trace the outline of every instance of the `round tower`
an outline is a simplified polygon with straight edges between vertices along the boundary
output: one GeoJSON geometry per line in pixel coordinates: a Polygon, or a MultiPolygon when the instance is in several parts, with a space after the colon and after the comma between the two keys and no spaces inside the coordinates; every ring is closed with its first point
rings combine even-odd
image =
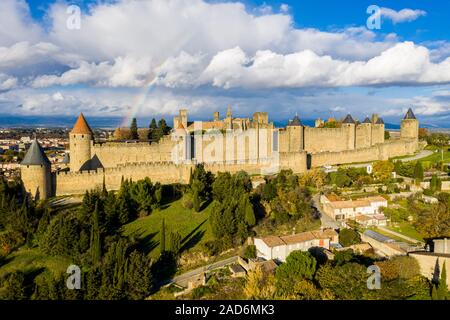
{"type": "Polygon", "coordinates": [[[414,139],[418,140],[419,128],[419,123],[414,114],[411,108],[409,108],[404,118],[401,123],[401,138],[414,139]]]}
{"type": "Polygon", "coordinates": [[[32,142],[30,147],[21,163],[21,177],[25,190],[36,200],[44,200],[50,197],[52,189],[51,174],[51,164],[37,140],[36,137],[32,142]]]}
{"type": "Polygon", "coordinates": [[[70,171],[81,171],[90,169],[91,151],[91,147],[93,139],[93,133],[86,120],[82,112],[76,122],[72,130],[69,134],[70,150],[70,171]]]}

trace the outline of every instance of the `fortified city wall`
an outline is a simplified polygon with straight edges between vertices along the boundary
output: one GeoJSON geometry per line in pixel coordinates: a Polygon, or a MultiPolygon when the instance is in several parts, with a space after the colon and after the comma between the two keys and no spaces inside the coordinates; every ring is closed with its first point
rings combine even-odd
{"type": "Polygon", "coordinates": [[[165,162],[171,160],[171,151],[176,142],[171,140],[171,136],[164,136],[158,143],[140,142],[117,142],[95,143],[91,145],[92,162],[91,167],[94,169],[100,167],[108,168],[115,167],[120,164],[142,162],[165,162]]]}
{"type": "Polygon", "coordinates": [[[417,140],[410,139],[410,140],[399,139],[395,140],[389,140],[382,144],[378,144],[371,147],[352,150],[348,150],[337,152],[322,152],[311,154],[311,167],[318,167],[326,165],[333,165],[347,163],[353,163],[366,162],[380,160],[388,160],[389,158],[406,155],[410,155],[414,154],[418,147],[417,144],[417,140]]]}
{"type": "MultiPolygon", "coordinates": [[[[57,196],[75,194],[82,194],[91,189],[102,188],[104,182],[107,190],[119,190],[122,179],[131,179],[135,181],[148,177],[154,182],[159,182],[163,184],[180,183],[188,184],[190,175],[191,168],[194,168],[194,164],[176,164],[168,162],[152,162],[150,163],[130,163],[112,168],[100,168],[96,170],[83,171],[79,172],[71,172],[63,171],[56,173],[56,183],[55,188],[57,196]]],[[[250,174],[270,173],[270,170],[286,169],[290,168],[297,173],[301,173],[306,171],[306,153],[298,152],[300,153],[280,153],[278,160],[270,159],[261,160],[257,163],[245,163],[237,161],[233,163],[218,162],[206,164],[205,169],[215,174],[219,172],[226,172],[235,173],[243,170],[250,174]],[[275,166],[279,163],[279,167],[275,166]]]]}

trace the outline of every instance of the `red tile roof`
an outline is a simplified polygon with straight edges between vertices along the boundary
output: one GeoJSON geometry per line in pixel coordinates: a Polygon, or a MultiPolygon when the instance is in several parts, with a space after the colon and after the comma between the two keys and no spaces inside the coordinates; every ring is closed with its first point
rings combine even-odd
{"type": "Polygon", "coordinates": [[[71,132],[71,134],[92,134],[92,131],[85,118],[82,112],[80,115],[77,120],[71,132]]]}

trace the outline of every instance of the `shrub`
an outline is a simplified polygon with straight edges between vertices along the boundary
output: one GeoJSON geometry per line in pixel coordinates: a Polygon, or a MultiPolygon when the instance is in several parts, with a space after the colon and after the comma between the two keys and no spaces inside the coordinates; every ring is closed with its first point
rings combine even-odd
{"type": "Polygon", "coordinates": [[[361,241],[360,236],[358,232],[352,229],[342,229],[339,234],[339,242],[343,247],[347,247],[351,245],[360,243],[361,241]]]}
{"type": "Polygon", "coordinates": [[[193,202],[192,195],[190,193],[186,193],[183,195],[182,202],[182,206],[187,209],[192,209],[193,207],[193,202]]]}
{"type": "Polygon", "coordinates": [[[256,246],[254,245],[250,245],[245,248],[243,256],[248,259],[252,259],[257,257],[256,246]]]}
{"type": "Polygon", "coordinates": [[[222,251],[223,245],[222,241],[220,240],[210,240],[203,245],[206,253],[211,256],[217,255],[222,251]]]}

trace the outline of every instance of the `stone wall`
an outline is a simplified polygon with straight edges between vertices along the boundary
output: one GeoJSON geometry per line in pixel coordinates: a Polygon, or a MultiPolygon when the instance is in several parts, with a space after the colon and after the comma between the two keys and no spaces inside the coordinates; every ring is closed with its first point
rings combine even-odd
{"type": "Polygon", "coordinates": [[[352,163],[367,162],[381,160],[387,160],[390,158],[405,155],[414,154],[418,147],[417,141],[410,139],[411,140],[401,139],[396,140],[391,140],[387,141],[383,144],[379,144],[368,148],[363,148],[355,150],[347,150],[339,152],[325,152],[313,153],[311,156],[311,167],[318,167],[326,165],[334,165],[348,163],[352,163]]]}
{"type": "MultiPolygon", "coordinates": [[[[119,190],[122,179],[131,179],[135,181],[148,177],[154,182],[159,182],[163,184],[180,183],[188,184],[191,170],[194,168],[194,164],[176,164],[168,162],[154,162],[152,163],[131,163],[124,165],[119,165],[113,168],[100,168],[96,170],[92,170],[80,172],[67,172],[63,171],[56,174],[56,196],[75,194],[82,194],[91,189],[102,188],[104,181],[107,190],[119,190]]],[[[276,172],[280,169],[285,169],[290,168],[295,172],[300,173],[306,171],[306,153],[300,152],[298,153],[282,154],[278,157],[265,159],[261,159],[255,163],[248,163],[237,161],[230,163],[221,162],[205,164],[205,169],[215,174],[219,172],[228,172],[235,173],[243,170],[252,175],[268,174],[276,172]]]]}
{"type": "Polygon", "coordinates": [[[366,148],[372,146],[372,125],[368,123],[364,123],[359,125],[356,127],[356,148],[366,148]]]}
{"type": "Polygon", "coordinates": [[[170,163],[160,163],[133,163],[125,165],[120,165],[114,168],[109,168],[85,171],[83,172],[59,172],[56,176],[56,195],[84,194],[86,190],[98,188],[102,188],[104,180],[107,190],[115,190],[119,189],[122,179],[131,179],[135,181],[148,177],[154,182],[159,182],[163,184],[178,183],[188,183],[190,174],[191,165],[177,165],[170,163]]]}
{"type": "Polygon", "coordinates": [[[92,145],[91,149],[92,159],[91,168],[94,169],[101,167],[106,168],[111,168],[121,164],[141,162],[165,162],[171,160],[171,152],[175,143],[170,136],[164,136],[158,143],[140,142],[116,142],[96,143],[92,145]]]}
{"type": "Polygon", "coordinates": [[[421,270],[421,274],[431,280],[439,280],[440,273],[443,267],[444,262],[446,263],[447,279],[446,278],[447,285],[450,285],[450,274],[449,270],[450,262],[450,254],[439,254],[428,252],[413,252],[408,255],[414,257],[418,261],[421,270]]]}
{"type": "Polygon", "coordinates": [[[348,149],[349,139],[349,131],[346,127],[336,128],[318,128],[304,127],[304,147],[305,151],[311,153],[327,151],[332,151],[334,152],[346,150],[348,149]]]}

